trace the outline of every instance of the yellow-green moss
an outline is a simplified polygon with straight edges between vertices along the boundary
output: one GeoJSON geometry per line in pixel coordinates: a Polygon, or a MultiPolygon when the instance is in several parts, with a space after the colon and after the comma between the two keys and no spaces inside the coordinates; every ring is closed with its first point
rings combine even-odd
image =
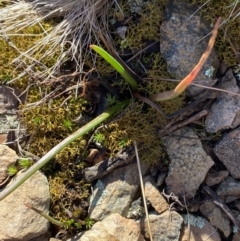
{"type": "MultiPolygon", "coordinates": [[[[158,41],[159,39],[160,23],[162,19],[165,4],[165,0],[152,0],[148,1],[146,5],[139,14],[140,15],[137,21],[130,20],[127,22],[127,26],[126,39],[122,40],[119,36],[114,41],[122,47],[122,49],[126,48],[126,47],[132,50],[140,50],[145,44],[144,40],[154,41],[158,41]]],[[[111,15],[115,20],[121,21],[124,17],[128,17],[132,16],[129,6],[126,0],[120,2],[120,7],[125,15],[123,16],[120,11],[116,11],[111,15]]]]}
{"type": "MultiPolygon", "coordinates": [[[[233,0],[210,1],[202,0],[190,0],[188,1],[194,4],[197,4],[197,6],[201,6],[205,4],[199,11],[210,23],[214,24],[217,17],[222,17],[223,21],[228,20],[219,30],[217,39],[215,44],[215,48],[221,60],[229,66],[238,64],[238,60],[236,55],[233,50],[228,40],[230,40],[234,46],[237,52],[239,52],[240,44],[239,46],[240,40],[239,29],[240,21],[240,17],[235,18],[231,17],[231,11],[234,9],[230,6],[235,3],[233,0]]],[[[240,8],[240,3],[239,1],[235,9],[236,10],[240,8]]]]}

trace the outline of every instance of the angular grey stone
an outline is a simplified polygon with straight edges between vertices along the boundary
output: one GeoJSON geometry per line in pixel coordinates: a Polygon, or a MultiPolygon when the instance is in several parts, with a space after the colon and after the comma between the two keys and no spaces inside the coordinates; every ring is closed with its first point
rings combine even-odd
{"type": "Polygon", "coordinates": [[[240,181],[238,181],[234,179],[231,177],[227,177],[219,186],[217,189],[217,194],[221,196],[239,196],[240,194],[240,181]]]}
{"type": "Polygon", "coordinates": [[[240,154],[240,150],[239,146],[240,144],[240,128],[238,128],[234,130],[225,135],[223,139],[215,146],[213,150],[214,152],[220,160],[226,167],[230,173],[234,178],[240,178],[240,173],[239,169],[240,163],[240,157],[239,159],[240,154]]]}
{"type": "Polygon", "coordinates": [[[210,169],[210,170],[207,174],[205,181],[205,182],[208,186],[212,186],[217,184],[223,181],[225,177],[226,177],[230,174],[229,173],[227,170],[217,171],[214,169],[210,169]]]}
{"type": "MultiPolygon", "coordinates": [[[[112,213],[118,213],[123,216],[126,217],[133,198],[138,190],[140,184],[137,166],[135,162],[134,164],[118,169],[110,173],[101,179],[100,178],[94,187],[94,190],[90,200],[89,213],[91,219],[96,220],[101,220],[103,219],[112,213]]],[[[143,175],[145,174],[148,168],[142,162],[141,166],[143,175]]]]}
{"type": "Polygon", "coordinates": [[[196,134],[195,134],[191,128],[185,127],[173,132],[173,136],[163,137],[163,143],[165,146],[171,162],[169,166],[169,170],[168,175],[165,181],[167,185],[167,191],[172,192],[177,196],[184,196],[187,198],[192,198],[201,184],[204,180],[207,173],[211,167],[214,163],[210,157],[206,154],[202,147],[202,145],[196,134]]]}
{"type": "MultiPolygon", "coordinates": [[[[240,98],[231,94],[224,92],[219,91],[217,98],[210,108],[210,111],[206,118],[205,124],[206,126],[206,130],[211,133],[215,133],[221,130],[237,127],[240,123],[240,98]]],[[[236,79],[234,77],[231,68],[224,76],[221,83],[219,84],[218,88],[235,93],[239,94],[240,92],[239,88],[236,83],[236,79]]]]}

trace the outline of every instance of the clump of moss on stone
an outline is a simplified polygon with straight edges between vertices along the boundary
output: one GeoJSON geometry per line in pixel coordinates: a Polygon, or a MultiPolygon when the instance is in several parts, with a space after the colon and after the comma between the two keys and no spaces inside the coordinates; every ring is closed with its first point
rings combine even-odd
{"type": "MultiPolygon", "coordinates": [[[[198,6],[202,6],[200,10],[200,14],[203,15],[206,20],[213,24],[216,20],[217,17],[222,17],[223,21],[227,20],[225,24],[220,28],[218,32],[218,36],[216,40],[215,47],[219,57],[223,60],[223,62],[230,66],[238,64],[238,60],[236,55],[233,50],[229,41],[230,40],[238,52],[240,47],[239,44],[240,41],[239,34],[240,17],[235,18],[231,17],[231,12],[233,8],[234,1],[230,0],[223,1],[223,0],[219,1],[215,1],[197,0],[190,0],[188,1],[198,6]],[[206,4],[203,6],[201,5],[206,4]]],[[[240,7],[240,3],[238,3],[237,10],[240,7]]]]}

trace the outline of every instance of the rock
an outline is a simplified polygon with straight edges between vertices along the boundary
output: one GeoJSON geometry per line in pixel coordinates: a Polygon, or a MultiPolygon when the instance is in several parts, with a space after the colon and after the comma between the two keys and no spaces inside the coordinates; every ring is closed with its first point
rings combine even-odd
{"type": "Polygon", "coordinates": [[[240,232],[239,231],[235,233],[234,233],[232,241],[239,241],[240,239],[240,232]]]}
{"type": "Polygon", "coordinates": [[[133,201],[127,215],[127,218],[138,219],[142,217],[145,213],[141,198],[136,199],[138,200],[133,201]]]}
{"type": "Polygon", "coordinates": [[[227,177],[219,186],[217,189],[217,194],[221,196],[228,196],[226,195],[235,196],[239,196],[240,194],[240,182],[236,180],[231,177],[227,177]]]}
{"type": "MultiPolygon", "coordinates": [[[[205,38],[212,30],[209,23],[207,25],[199,15],[197,8],[183,0],[168,0],[166,8],[165,19],[161,25],[160,34],[160,45],[161,53],[167,64],[168,72],[176,78],[178,79],[182,79],[187,76],[198,62],[207,47],[209,37],[205,38]],[[192,19],[189,19],[190,15],[192,19]]],[[[208,86],[213,85],[215,76],[219,63],[214,49],[195,80],[200,84],[208,86]],[[213,70],[211,75],[210,70],[213,70]]],[[[202,88],[194,86],[189,86],[187,92],[193,96],[204,90],[202,88]]]]}
{"type": "Polygon", "coordinates": [[[216,227],[223,232],[224,236],[227,237],[230,235],[231,231],[230,223],[229,219],[226,215],[226,214],[222,212],[222,210],[215,205],[212,201],[206,201],[200,206],[200,210],[205,217],[208,218],[208,219],[212,225],[216,227]]]}
{"type": "MultiPolygon", "coordinates": [[[[149,220],[152,234],[153,238],[154,241],[163,241],[161,240],[168,241],[178,241],[179,239],[181,227],[183,222],[183,218],[177,212],[173,211],[172,212],[166,211],[160,215],[154,214],[149,214],[149,220]]],[[[144,236],[148,239],[149,239],[149,235],[148,231],[146,217],[145,219],[141,221],[141,229],[143,233],[144,231],[144,236]]]]}
{"type": "MultiPolygon", "coordinates": [[[[27,241],[32,240],[36,240],[47,232],[49,227],[49,222],[44,218],[32,210],[26,207],[23,203],[27,203],[47,213],[48,213],[49,209],[50,199],[49,189],[47,179],[42,173],[38,171],[31,177],[26,181],[12,193],[0,202],[0,240],[9,241],[16,240],[27,241]]],[[[16,177],[17,179],[23,173],[19,172],[16,177]]],[[[15,180],[14,178],[7,186],[11,185],[15,180]]]]}
{"type": "Polygon", "coordinates": [[[209,173],[208,171],[205,181],[205,182],[208,186],[212,186],[217,184],[223,181],[225,177],[227,177],[229,174],[229,172],[225,170],[219,171],[214,170],[216,169],[210,169],[209,173]]]}
{"type": "Polygon", "coordinates": [[[240,209],[240,200],[236,200],[234,204],[237,208],[239,211],[240,209]]]}
{"type": "Polygon", "coordinates": [[[4,181],[5,177],[6,179],[8,175],[7,169],[9,165],[15,164],[16,160],[18,157],[15,151],[9,148],[8,146],[4,145],[0,145],[0,184],[4,181]]]}
{"type": "MultiPolygon", "coordinates": [[[[28,241],[49,241],[50,234],[51,233],[46,233],[36,238],[34,238],[28,241]]],[[[61,241],[57,239],[55,239],[55,240],[51,238],[50,239],[52,241],[61,241]]]]}
{"type": "Polygon", "coordinates": [[[190,239],[188,239],[189,232],[188,227],[188,215],[184,215],[184,224],[185,224],[182,230],[180,239],[178,240],[181,241],[201,241],[205,240],[210,241],[221,241],[221,239],[218,232],[217,231],[206,219],[189,214],[190,234],[190,239]]]}
{"type": "MultiPolygon", "coordinates": [[[[90,200],[89,213],[91,219],[96,220],[101,220],[112,213],[118,213],[126,218],[131,203],[135,195],[139,188],[140,183],[139,178],[138,171],[136,162],[134,164],[118,169],[108,174],[101,179],[100,178],[94,187],[94,190],[90,200]]],[[[142,170],[144,176],[148,168],[142,163],[142,170]]]]}
{"type": "Polygon", "coordinates": [[[164,182],[165,178],[167,174],[166,172],[163,172],[159,174],[157,179],[156,186],[158,186],[158,187],[162,185],[164,182]]]}
{"type": "MultiPolygon", "coordinates": [[[[240,147],[239,149],[240,141],[239,137],[240,135],[240,128],[234,129],[236,130],[231,131],[223,137],[223,139],[213,148],[214,152],[220,160],[226,167],[230,173],[234,178],[240,178],[239,165],[240,167],[240,157],[239,159],[240,153],[240,147]]],[[[234,98],[237,99],[239,98],[234,98]]]]}
{"type": "Polygon", "coordinates": [[[10,88],[7,86],[0,85],[0,133],[8,133],[10,128],[17,128],[18,124],[17,118],[18,120],[17,114],[16,114],[19,103],[19,101],[16,96],[21,93],[18,90],[10,88]]]}
{"type": "MultiPolygon", "coordinates": [[[[219,93],[217,99],[212,105],[210,109],[210,111],[206,118],[205,124],[206,126],[206,130],[211,133],[215,133],[221,130],[237,127],[240,123],[240,98],[228,93],[219,91],[219,93]]],[[[235,93],[240,93],[239,88],[237,85],[235,77],[234,77],[231,68],[222,79],[222,81],[219,85],[218,88],[235,93]]]]}
{"type": "Polygon", "coordinates": [[[155,184],[151,177],[149,176],[145,176],[143,182],[144,180],[144,186],[146,199],[147,199],[158,213],[161,213],[167,210],[169,206],[165,199],[164,198],[155,186],[155,184]]]}
{"type": "Polygon", "coordinates": [[[206,155],[203,149],[200,141],[197,136],[190,127],[185,127],[173,132],[173,136],[163,137],[163,143],[165,146],[171,162],[169,166],[169,170],[168,175],[165,181],[167,185],[167,191],[172,192],[177,196],[184,196],[187,198],[192,198],[195,194],[197,190],[205,178],[206,174],[214,163],[210,157],[206,155]]]}
{"type": "Polygon", "coordinates": [[[144,239],[141,233],[139,225],[134,221],[130,219],[127,219],[116,213],[112,214],[103,220],[96,223],[92,226],[91,230],[84,232],[77,238],[68,239],[68,241],[105,241],[109,240],[114,241],[144,241],[144,239]]]}
{"type": "Polygon", "coordinates": [[[234,201],[240,198],[240,196],[225,196],[224,201],[225,203],[229,203],[234,201]]]}

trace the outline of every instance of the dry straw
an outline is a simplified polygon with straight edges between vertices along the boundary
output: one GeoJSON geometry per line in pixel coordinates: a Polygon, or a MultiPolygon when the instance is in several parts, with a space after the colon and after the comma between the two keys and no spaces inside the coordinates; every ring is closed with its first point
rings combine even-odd
{"type": "MultiPolygon", "coordinates": [[[[69,1],[59,0],[53,0],[43,1],[39,0],[31,1],[14,0],[15,1],[8,1],[11,3],[0,9],[0,37],[6,38],[11,45],[11,37],[21,33],[19,32],[28,27],[36,24],[40,25],[43,30],[42,38],[38,41],[24,53],[19,50],[19,57],[14,61],[18,63],[27,59],[32,64],[28,65],[28,69],[37,64],[41,64],[41,66],[43,77],[49,77],[58,73],[60,64],[64,62],[68,58],[72,59],[76,61],[76,72],[82,72],[84,63],[91,51],[87,51],[93,39],[98,42],[98,34],[102,34],[103,29],[107,29],[107,17],[108,9],[115,0],[111,1],[103,0],[73,0],[69,1]],[[60,53],[56,62],[50,69],[41,62],[45,57],[50,58],[56,54],[56,52],[60,53]],[[59,22],[50,30],[46,30],[42,24],[41,24],[43,20],[49,20],[53,19],[59,22]],[[42,51],[43,52],[37,60],[34,56],[42,51]]],[[[12,47],[16,49],[16,45],[12,47]]]]}

